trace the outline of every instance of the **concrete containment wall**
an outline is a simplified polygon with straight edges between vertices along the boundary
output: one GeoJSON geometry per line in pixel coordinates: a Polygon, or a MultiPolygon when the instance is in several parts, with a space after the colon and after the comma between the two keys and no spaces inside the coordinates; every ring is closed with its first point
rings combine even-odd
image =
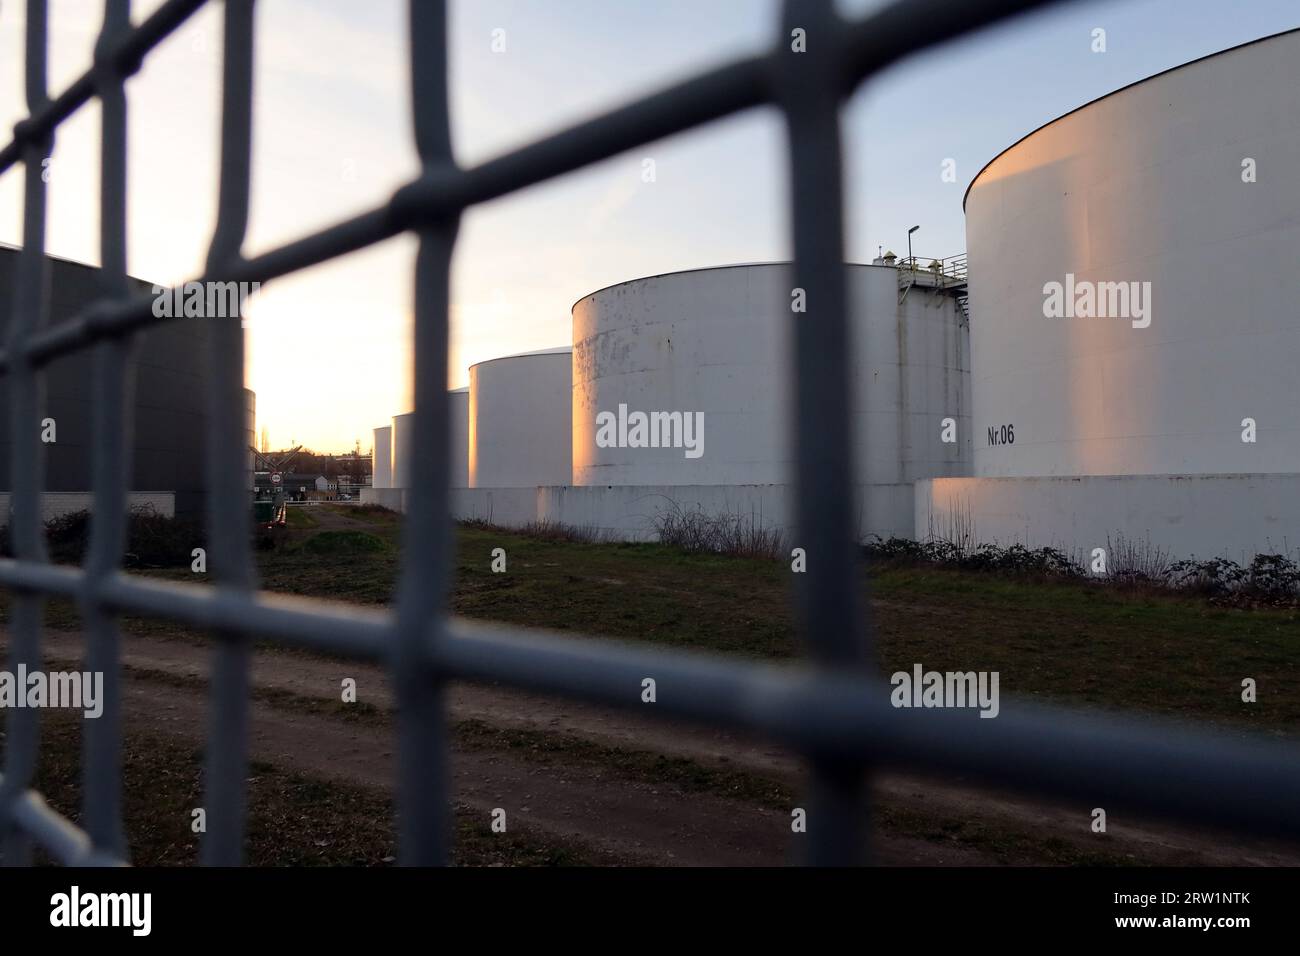
{"type": "Polygon", "coordinates": [[[540,489],[536,487],[505,487],[501,488],[463,488],[450,490],[451,513],[455,519],[481,521],[506,528],[522,528],[538,521],[538,498],[540,489]]]}
{"type": "Polygon", "coordinates": [[[793,502],[789,487],[784,485],[738,486],[691,485],[687,486],[594,486],[551,487],[538,489],[537,504],[538,520],[589,530],[614,540],[654,541],[657,524],[666,514],[700,512],[710,517],[734,516],[746,527],[776,530],[789,537],[793,530],[793,502]]]}
{"type": "MultiPolygon", "coordinates": [[[[499,488],[451,488],[449,505],[454,519],[484,521],[501,527],[520,528],[537,523],[559,524],[593,531],[610,540],[653,541],[658,520],[666,513],[699,511],[712,519],[723,515],[739,517],[744,526],[779,531],[793,547],[795,514],[792,490],[786,485],[736,486],[555,486],[499,488]]],[[[853,520],[859,541],[870,537],[911,536],[913,524],[913,488],[912,484],[859,486],[853,520]]],[[[409,489],[362,488],[360,500],[404,513],[410,493],[409,489]]]]}
{"type": "MultiPolygon", "coordinates": [[[[450,488],[450,512],[455,520],[481,520],[507,527],[523,527],[536,521],[538,488],[479,489],[450,488]]],[[[405,513],[413,489],[362,487],[360,497],[361,503],[378,505],[400,513],[405,513]]]]}
{"type": "Polygon", "coordinates": [[[1252,475],[1200,476],[1097,476],[1074,478],[978,478],[925,480],[916,484],[915,513],[916,538],[970,536],[974,541],[1057,548],[1077,555],[1124,540],[1150,543],[1178,559],[1228,557],[1244,565],[1257,553],[1300,554],[1300,475],[1252,475]]]}
{"type": "Polygon", "coordinates": [[[375,504],[403,514],[406,509],[406,497],[409,490],[391,487],[385,488],[379,488],[363,486],[360,490],[360,503],[365,504],[375,504]]]}
{"type": "Polygon", "coordinates": [[[1300,473],[1300,326],[1296,323],[1300,245],[1300,32],[1290,32],[1210,56],[1125,88],[1053,121],[1003,152],[973,180],[966,203],[971,305],[972,393],[975,431],[974,474],[981,477],[1133,474],[1300,473]],[[1073,316],[1045,317],[1048,283],[1073,288],[1073,316]],[[1134,290],[1135,282],[1147,315],[1114,316],[1134,290]],[[1079,315],[1103,291],[1109,318],[1079,315]],[[1242,441],[1244,418],[1257,425],[1256,441],[1242,441]]]}
{"type": "MultiPolygon", "coordinates": [[[[537,488],[537,520],[592,530],[612,540],[644,541],[655,540],[660,521],[674,513],[699,512],[712,519],[724,516],[736,519],[740,527],[779,532],[788,547],[796,546],[796,501],[791,485],[686,485],[678,486],[582,486],[537,488]]],[[[859,486],[852,519],[858,540],[866,542],[873,533],[882,537],[910,536],[913,524],[913,496],[911,484],[859,486]]]]}

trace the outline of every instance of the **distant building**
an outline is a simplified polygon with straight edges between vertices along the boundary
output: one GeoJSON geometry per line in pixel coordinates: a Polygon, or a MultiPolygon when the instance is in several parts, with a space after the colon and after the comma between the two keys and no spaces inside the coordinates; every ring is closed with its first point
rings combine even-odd
{"type": "Polygon", "coordinates": [[[318,474],[303,474],[291,473],[283,475],[281,486],[286,496],[291,500],[320,500],[330,497],[330,482],[325,476],[318,474]]]}

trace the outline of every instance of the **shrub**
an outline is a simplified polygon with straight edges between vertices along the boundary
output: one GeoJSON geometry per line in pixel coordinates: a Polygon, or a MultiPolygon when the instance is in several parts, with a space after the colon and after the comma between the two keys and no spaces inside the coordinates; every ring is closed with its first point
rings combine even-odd
{"type": "Polygon", "coordinates": [[[1233,561],[1221,558],[1179,561],[1169,567],[1165,581],[1170,587],[1204,595],[1219,602],[1293,605],[1300,599],[1300,567],[1285,554],[1257,554],[1249,566],[1244,568],[1233,561]]]}
{"type": "Polygon", "coordinates": [[[1148,539],[1130,539],[1118,533],[1113,542],[1108,534],[1106,543],[1107,561],[1107,578],[1116,583],[1127,584],[1142,584],[1161,583],[1166,580],[1170,567],[1170,552],[1154,545],[1148,539]]]}
{"type": "Polygon", "coordinates": [[[653,519],[654,530],[661,543],[692,553],[715,553],[742,557],[774,559],[785,554],[784,537],[780,530],[764,526],[761,516],[752,513],[747,517],[739,513],[707,514],[700,506],[685,511],[673,500],[667,507],[657,512],[653,519]]]}
{"type": "Polygon", "coordinates": [[[196,519],[168,517],[157,513],[150,506],[131,510],[129,518],[126,567],[152,567],[153,568],[187,566],[192,562],[192,549],[205,546],[206,534],[202,522],[196,519]]]}
{"type": "MultiPolygon", "coordinates": [[[[127,537],[122,564],[128,568],[153,568],[189,566],[193,548],[204,546],[205,534],[201,522],[191,519],[164,516],[148,505],[131,508],[128,514],[127,537]]],[[[89,511],[81,510],[56,517],[45,522],[44,530],[48,555],[51,562],[57,564],[83,564],[93,531],[93,517],[89,511]]],[[[10,528],[6,525],[0,532],[0,554],[9,557],[13,556],[10,528]]]]}
{"type": "Polygon", "coordinates": [[[1083,570],[1078,563],[1061,551],[1047,547],[1031,550],[1019,544],[1004,547],[986,543],[972,549],[965,549],[956,542],[945,539],[933,539],[921,542],[903,538],[892,537],[886,540],[877,539],[863,546],[864,557],[871,562],[910,564],[933,564],[978,571],[1056,577],[1073,577],[1083,575],[1083,570]]]}
{"type": "MultiPolygon", "coordinates": [[[[1117,535],[1114,541],[1107,539],[1108,564],[1105,582],[1128,586],[1154,586],[1203,595],[1214,601],[1241,604],[1295,605],[1300,599],[1300,566],[1284,554],[1258,554],[1246,569],[1226,558],[1171,561],[1169,552],[1146,541],[1129,540],[1117,535]]],[[[1031,550],[1019,544],[1003,547],[986,543],[969,550],[949,539],[936,539],[920,542],[902,538],[876,539],[863,546],[864,557],[870,562],[904,564],[928,564],[979,571],[1052,578],[1089,578],[1079,560],[1050,546],[1031,550]]]]}
{"type": "Polygon", "coordinates": [[[1300,568],[1286,556],[1275,554],[1257,554],[1244,574],[1243,592],[1249,596],[1268,603],[1288,603],[1295,598],[1300,587],[1300,568]]]}
{"type": "Polygon", "coordinates": [[[81,564],[90,536],[91,515],[89,511],[82,510],[55,517],[45,522],[44,529],[48,554],[51,561],[58,564],[81,564]]]}
{"type": "Polygon", "coordinates": [[[1223,597],[1239,589],[1247,573],[1237,563],[1228,559],[1216,558],[1208,560],[1183,560],[1173,563],[1167,570],[1165,580],[1170,587],[1211,597],[1223,597]]]}

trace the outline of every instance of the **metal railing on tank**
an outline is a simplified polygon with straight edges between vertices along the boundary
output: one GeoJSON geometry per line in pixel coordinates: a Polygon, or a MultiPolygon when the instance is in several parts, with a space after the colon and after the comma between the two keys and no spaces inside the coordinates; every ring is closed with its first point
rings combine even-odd
{"type": "Polygon", "coordinates": [[[929,283],[942,288],[965,285],[967,281],[967,255],[964,253],[950,257],[938,258],[912,255],[899,258],[896,266],[902,276],[907,276],[910,281],[914,282],[919,278],[929,279],[929,283]]]}

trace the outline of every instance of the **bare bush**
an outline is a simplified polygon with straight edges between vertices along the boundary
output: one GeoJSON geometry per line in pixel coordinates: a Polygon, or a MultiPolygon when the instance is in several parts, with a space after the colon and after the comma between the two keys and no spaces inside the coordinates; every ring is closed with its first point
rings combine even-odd
{"type": "Polygon", "coordinates": [[[546,540],[585,543],[602,543],[610,541],[612,537],[609,530],[595,525],[574,525],[548,519],[531,521],[519,529],[520,533],[546,540]]]}
{"type": "Polygon", "coordinates": [[[1113,541],[1108,534],[1106,545],[1106,578],[1116,583],[1139,584],[1158,584],[1166,581],[1171,565],[1171,554],[1168,550],[1152,544],[1149,539],[1144,538],[1140,540],[1128,538],[1118,531],[1113,541]]]}
{"type": "Polygon", "coordinates": [[[942,520],[936,524],[934,513],[930,514],[928,521],[926,543],[933,545],[944,553],[950,556],[949,560],[959,560],[972,553],[977,547],[976,531],[974,517],[968,501],[945,512],[942,520]]]}
{"type": "Polygon", "coordinates": [[[700,506],[687,510],[674,501],[654,515],[653,526],[658,539],[661,543],[694,553],[716,553],[742,557],[774,559],[786,553],[784,534],[778,529],[766,526],[760,513],[751,512],[747,517],[739,512],[708,514],[700,506]]]}

